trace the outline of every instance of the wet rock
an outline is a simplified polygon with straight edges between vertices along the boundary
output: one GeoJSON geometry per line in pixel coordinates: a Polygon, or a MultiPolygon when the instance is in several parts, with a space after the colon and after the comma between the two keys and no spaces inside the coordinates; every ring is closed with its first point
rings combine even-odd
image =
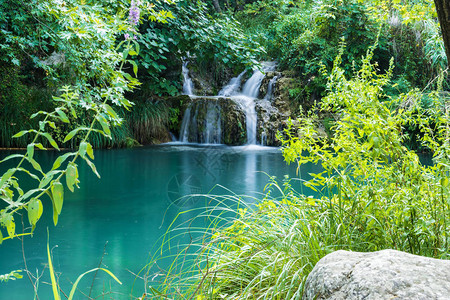
{"type": "Polygon", "coordinates": [[[221,143],[229,145],[243,145],[246,141],[246,128],[245,115],[241,107],[230,98],[222,97],[202,97],[197,96],[190,97],[190,101],[186,104],[186,110],[188,115],[184,117],[188,119],[182,121],[190,123],[185,128],[181,128],[180,136],[186,136],[186,142],[206,143],[204,142],[221,143]],[[208,124],[211,129],[207,130],[208,124]],[[211,127],[211,122],[215,123],[211,127]]]}
{"type": "Polygon", "coordinates": [[[450,299],[450,261],[428,258],[393,250],[385,250],[369,253],[352,252],[340,250],[327,255],[318,262],[306,280],[305,289],[303,300],[323,299],[372,300],[396,299],[400,300],[421,299],[425,300],[434,299],[450,299]]]}
{"type": "Polygon", "coordinates": [[[257,122],[257,139],[262,145],[273,146],[280,146],[280,142],[276,137],[278,132],[286,128],[287,121],[290,115],[282,112],[273,103],[265,99],[261,99],[256,101],[255,109],[256,109],[258,121],[257,122]]]}
{"type": "Polygon", "coordinates": [[[262,81],[261,84],[259,91],[259,95],[262,95],[263,98],[267,93],[269,84],[272,79],[277,76],[278,78],[281,77],[281,73],[279,72],[273,71],[269,71],[271,72],[267,72],[266,75],[262,81]]]}

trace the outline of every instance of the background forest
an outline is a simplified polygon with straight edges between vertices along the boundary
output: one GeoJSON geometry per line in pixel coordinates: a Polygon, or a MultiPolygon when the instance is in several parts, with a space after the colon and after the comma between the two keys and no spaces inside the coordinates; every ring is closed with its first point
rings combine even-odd
{"type": "MultiPolygon", "coordinates": [[[[138,69],[139,88],[125,96],[136,104],[125,114],[123,127],[112,127],[113,141],[94,133],[90,138],[94,147],[120,147],[169,141],[168,131],[178,134],[182,116],[180,101],[172,97],[180,94],[182,87],[181,66],[184,60],[190,60],[191,73],[209,81],[201,93],[212,94],[245,68],[252,68],[260,60],[276,60],[279,65],[278,69],[293,80],[283,87],[288,96],[295,117],[301,107],[307,110],[325,95],[326,78],[319,72],[323,65],[329,70],[338,52],[340,40],[345,39],[346,46],[342,57],[344,69],[347,75],[359,65],[368,48],[378,40],[374,55],[381,71],[388,69],[390,59],[394,58],[393,78],[386,88],[386,96],[393,96],[415,89],[434,89],[430,81],[446,68],[445,50],[433,1],[315,1],[304,3],[289,1],[228,1],[222,2],[179,1],[175,3],[155,2],[146,9],[165,13],[140,20],[133,35],[140,48],[139,54],[132,58],[138,69]]],[[[95,72],[104,72],[105,67],[97,63],[87,65],[81,59],[82,51],[90,51],[92,55],[100,55],[101,33],[79,21],[80,38],[91,38],[93,44],[74,43],[79,49],[75,49],[67,28],[47,11],[45,5],[35,5],[18,1],[2,1],[2,44],[1,67],[3,75],[0,86],[2,107],[0,144],[4,147],[24,147],[27,143],[25,138],[11,139],[12,135],[35,124],[28,117],[41,109],[53,109],[52,95],[58,94],[62,85],[79,84],[80,79],[85,80],[95,72]]],[[[86,1],[81,5],[86,9],[93,7],[96,15],[124,13],[125,1],[114,4],[86,1]]],[[[89,112],[86,116],[54,131],[55,142],[62,144],[64,136],[78,125],[85,125],[89,112]]],[[[133,65],[125,64],[123,69],[125,73],[133,74],[133,65]]],[[[117,44],[126,33],[120,28],[125,33],[117,36],[117,44]]]]}

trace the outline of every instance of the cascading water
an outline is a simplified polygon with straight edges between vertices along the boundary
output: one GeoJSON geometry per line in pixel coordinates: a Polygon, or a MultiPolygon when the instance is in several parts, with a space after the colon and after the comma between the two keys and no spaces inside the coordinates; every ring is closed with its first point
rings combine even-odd
{"type": "Polygon", "coordinates": [[[183,84],[183,94],[188,95],[194,95],[193,90],[193,84],[192,80],[189,75],[189,70],[187,67],[187,62],[183,62],[182,67],[183,84]]]}
{"type": "Polygon", "coordinates": [[[246,118],[247,140],[247,144],[256,144],[256,136],[257,118],[257,114],[256,114],[254,98],[243,95],[240,95],[232,97],[233,101],[234,101],[240,105],[244,113],[246,118]]]}
{"type": "Polygon", "coordinates": [[[180,142],[187,143],[216,144],[220,144],[222,132],[221,127],[221,112],[220,105],[213,101],[203,101],[199,100],[191,104],[186,110],[183,119],[180,132],[180,142]]]}
{"type": "Polygon", "coordinates": [[[238,103],[241,104],[242,107],[246,116],[247,136],[247,144],[256,144],[257,122],[257,116],[255,108],[255,100],[258,96],[260,87],[265,75],[264,73],[275,70],[276,64],[273,62],[267,63],[262,63],[263,74],[259,69],[255,69],[252,75],[243,86],[242,93],[237,98],[238,103]]]}
{"type": "Polygon", "coordinates": [[[218,94],[219,96],[223,96],[227,97],[238,94],[241,86],[241,81],[243,76],[245,75],[246,71],[242,71],[237,77],[232,78],[228,84],[224,87],[222,89],[218,94]]]}
{"type": "MultiPolygon", "coordinates": [[[[258,97],[261,84],[266,72],[275,70],[275,63],[262,63],[262,73],[259,69],[255,69],[253,74],[245,83],[241,92],[240,90],[242,78],[245,74],[245,70],[236,77],[231,79],[229,83],[219,92],[217,96],[205,98],[201,98],[193,95],[192,82],[190,78],[186,63],[183,63],[183,75],[184,79],[183,90],[184,94],[190,95],[194,100],[185,111],[180,132],[180,141],[187,143],[196,143],[219,144],[222,142],[222,122],[221,109],[217,100],[221,97],[228,97],[234,102],[240,106],[245,116],[245,120],[247,135],[247,144],[253,145],[257,143],[257,114],[255,108],[255,101],[258,97]]],[[[261,135],[261,142],[264,143],[265,138],[261,135]]]]}
{"type": "Polygon", "coordinates": [[[265,97],[263,98],[266,100],[271,100],[273,95],[273,87],[276,82],[278,78],[278,76],[274,76],[269,82],[267,92],[265,97]]]}
{"type": "Polygon", "coordinates": [[[259,89],[264,78],[266,72],[273,71],[275,70],[276,64],[272,62],[268,63],[269,62],[264,62],[266,63],[262,63],[262,69],[264,73],[260,71],[259,69],[255,69],[253,74],[244,85],[243,87],[242,94],[249,97],[256,98],[258,97],[259,93],[259,89]]]}

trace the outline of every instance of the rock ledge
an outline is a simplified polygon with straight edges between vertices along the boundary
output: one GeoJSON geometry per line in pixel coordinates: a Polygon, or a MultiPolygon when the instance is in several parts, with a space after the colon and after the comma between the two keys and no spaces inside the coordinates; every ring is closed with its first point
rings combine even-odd
{"type": "Polygon", "coordinates": [[[324,299],[340,299],[353,300],[360,299],[371,300],[394,299],[398,300],[441,299],[450,299],[450,261],[428,258],[393,250],[385,250],[368,253],[352,252],[340,250],[326,256],[319,261],[307,278],[303,300],[324,299]]]}

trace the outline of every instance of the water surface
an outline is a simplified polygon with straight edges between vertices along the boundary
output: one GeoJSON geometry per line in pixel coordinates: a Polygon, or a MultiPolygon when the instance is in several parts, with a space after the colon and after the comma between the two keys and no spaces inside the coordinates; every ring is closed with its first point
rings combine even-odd
{"type": "MultiPolygon", "coordinates": [[[[73,193],[67,191],[63,209],[57,227],[52,225],[50,200],[45,199],[43,216],[39,222],[33,238],[28,237],[23,240],[29,270],[43,274],[39,287],[39,299],[52,299],[49,275],[46,268],[47,260],[46,247],[48,226],[54,263],[63,290],[68,293],[71,285],[81,273],[98,266],[102,258],[102,267],[107,267],[124,283],[121,287],[103,273],[99,273],[95,281],[92,296],[98,296],[102,291],[111,292],[105,299],[127,299],[137,272],[144,266],[155,243],[166,231],[170,223],[180,211],[205,206],[201,201],[177,201],[179,197],[187,194],[214,193],[219,194],[230,193],[219,186],[228,188],[235,193],[258,197],[268,182],[268,174],[283,180],[285,175],[296,178],[296,167],[285,165],[279,149],[256,146],[227,147],[174,144],[121,150],[99,150],[95,152],[95,163],[102,177],[98,179],[85,164],[80,163],[80,188],[73,193]]],[[[8,273],[12,270],[24,268],[20,240],[5,240],[0,247],[0,274],[8,273]]],[[[0,299],[33,299],[33,290],[28,278],[0,284],[0,299]]],[[[59,153],[49,151],[36,153],[46,171],[59,153]]],[[[86,276],[79,285],[81,291],[89,295],[93,276],[86,276]]],[[[144,289],[142,281],[135,282],[134,295],[138,296],[144,289]]],[[[183,215],[184,220],[196,216],[193,212],[183,215]]],[[[77,292],[75,299],[87,299],[81,293],[77,292]]],[[[0,172],[3,173],[8,166],[0,163],[0,172]]],[[[0,154],[0,159],[11,153],[3,150],[0,154]]],[[[305,175],[312,170],[304,169],[305,175]]]]}

